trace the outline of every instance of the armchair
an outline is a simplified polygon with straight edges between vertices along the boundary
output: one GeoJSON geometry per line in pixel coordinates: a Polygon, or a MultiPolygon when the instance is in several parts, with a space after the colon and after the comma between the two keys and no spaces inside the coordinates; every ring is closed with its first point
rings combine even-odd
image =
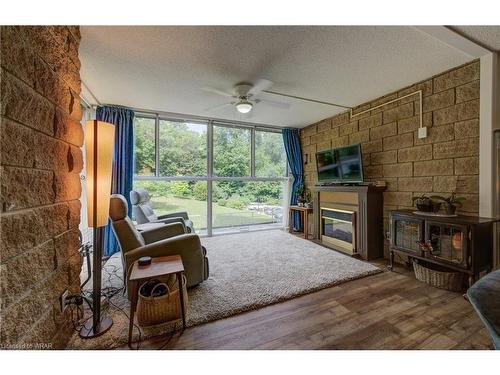
{"type": "Polygon", "coordinates": [[[169,223],[180,222],[186,226],[188,232],[194,233],[194,229],[193,222],[189,218],[187,212],[176,212],[164,215],[157,216],[150,204],[150,194],[144,189],[138,189],[130,191],[130,198],[132,205],[133,215],[138,224],[141,224],[153,222],[169,223]]]}
{"type": "Polygon", "coordinates": [[[183,262],[188,287],[196,285],[207,279],[209,274],[209,269],[208,260],[206,256],[206,249],[201,245],[199,236],[193,233],[186,233],[185,227],[182,223],[178,222],[167,224],[151,229],[139,233],[128,216],[127,202],[123,196],[118,194],[112,194],[110,202],[110,217],[112,221],[112,227],[120,245],[125,279],[127,279],[127,274],[133,262],[144,256],[157,257],[171,255],[180,255],[183,262]]]}

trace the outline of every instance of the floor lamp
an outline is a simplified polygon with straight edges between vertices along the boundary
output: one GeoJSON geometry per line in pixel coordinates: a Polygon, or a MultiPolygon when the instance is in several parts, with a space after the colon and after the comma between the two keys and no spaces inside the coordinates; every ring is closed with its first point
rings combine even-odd
{"type": "Polygon", "coordinates": [[[103,239],[103,229],[108,222],[111,188],[113,151],[115,126],[112,124],[95,120],[91,120],[86,123],[85,137],[86,157],[87,214],[89,227],[93,228],[93,265],[92,320],[87,321],[80,331],[80,337],[85,338],[93,338],[101,335],[111,328],[113,322],[110,317],[101,317],[101,278],[103,239]]]}

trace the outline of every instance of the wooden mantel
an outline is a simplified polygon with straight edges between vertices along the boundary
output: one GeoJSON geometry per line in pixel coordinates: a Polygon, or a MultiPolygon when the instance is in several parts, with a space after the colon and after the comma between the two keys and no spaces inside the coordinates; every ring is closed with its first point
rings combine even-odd
{"type": "Polygon", "coordinates": [[[356,234],[355,239],[356,255],[366,260],[370,260],[383,257],[383,193],[386,187],[379,187],[372,185],[362,185],[350,186],[334,185],[332,186],[315,186],[311,188],[313,195],[313,238],[327,246],[334,248],[336,247],[322,241],[321,224],[321,207],[341,210],[343,209],[356,212],[356,234]]]}

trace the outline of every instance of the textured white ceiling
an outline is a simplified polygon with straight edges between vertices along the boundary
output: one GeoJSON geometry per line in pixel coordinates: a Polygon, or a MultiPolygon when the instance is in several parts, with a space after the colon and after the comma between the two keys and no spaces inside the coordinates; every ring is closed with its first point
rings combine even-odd
{"type": "Polygon", "coordinates": [[[472,40],[478,42],[485,47],[493,51],[500,51],[500,26],[453,26],[452,29],[472,40]]]}
{"type": "Polygon", "coordinates": [[[471,57],[411,27],[351,26],[306,27],[286,26],[222,26],[218,27],[130,26],[83,26],[80,53],[82,64],[81,77],[101,103],[116,104],[139,108],[283,126],[302,127],[342,111],[328,106],[275,97],[269,94],[261,94],[262,98],[284,101],[291,104],[290,109],[277,109],[259,103],[249,115],[241,115],[232,106],[218,111],[206,111],[205,109],[225,102],[226,98],[202,91],[201,87],[210,86],[229,91],[237,83],[243,81],[253,82],[262,77],[274,82],[273,91],[354,106],[471,60],[471,57]]]}

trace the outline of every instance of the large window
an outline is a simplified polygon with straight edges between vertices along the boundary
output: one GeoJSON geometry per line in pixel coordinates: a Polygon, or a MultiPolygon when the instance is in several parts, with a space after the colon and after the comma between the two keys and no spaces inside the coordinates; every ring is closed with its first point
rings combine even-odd
{"type": "Polygon", "coordinates": [[[134,121],[134,126],[135,142],[134,146],[135,164],[134,174],[138,176],[154,176],[156,172],[155,152],[156,148],[156,140],[155,131],[156,127],[155,122],[156,122],[155,118],[136,117],[134,121]]]}
{"type": "Polygon", "coordinates": [[[258,177],[282,177],[286,175],[286,170],[287,166],[286,157],[284,146],[281,133],[268,132],[264,131],[255,131],[255,175],[258,177]]]}
{"type": "Polygon", "coordinates": [[[158,214],[180,211],[187,211],[194,224],[197,233],[208,234],[240,230],[250,230],[283,226],[283,193],[287,172],[287,163],[281,134],[279,130],[206,121],[182,121],[162,118],[158,116],[151,117],[136,115],[134,126],[135,136],[135,165],[134,188],[142,187],[150,192],[152,206],[158,214]]]}
{"type": "Polygon", "coordinates": [[[190,123],[177,121],[159,120],[159,136],[160,176],[207,176],[207,124],[190,123]]]}
{"type": "Polygon", "coordinates": [[[283,214],[283,181],[215,181],[213,185],[214,192],[213,207],[213,228],[216,233],[230,231],[236,228],[249,229],[253,227],[254,229],[265,228],[282,224],[283,214]]]}
{"type": "Polygon", "coordinates": [[[251,173],[251,130],[239,128],[219,126],[214,126],[213,131],[214,164],[213,171],[214,176],[233,177],[250,177],[251,173]]]}

